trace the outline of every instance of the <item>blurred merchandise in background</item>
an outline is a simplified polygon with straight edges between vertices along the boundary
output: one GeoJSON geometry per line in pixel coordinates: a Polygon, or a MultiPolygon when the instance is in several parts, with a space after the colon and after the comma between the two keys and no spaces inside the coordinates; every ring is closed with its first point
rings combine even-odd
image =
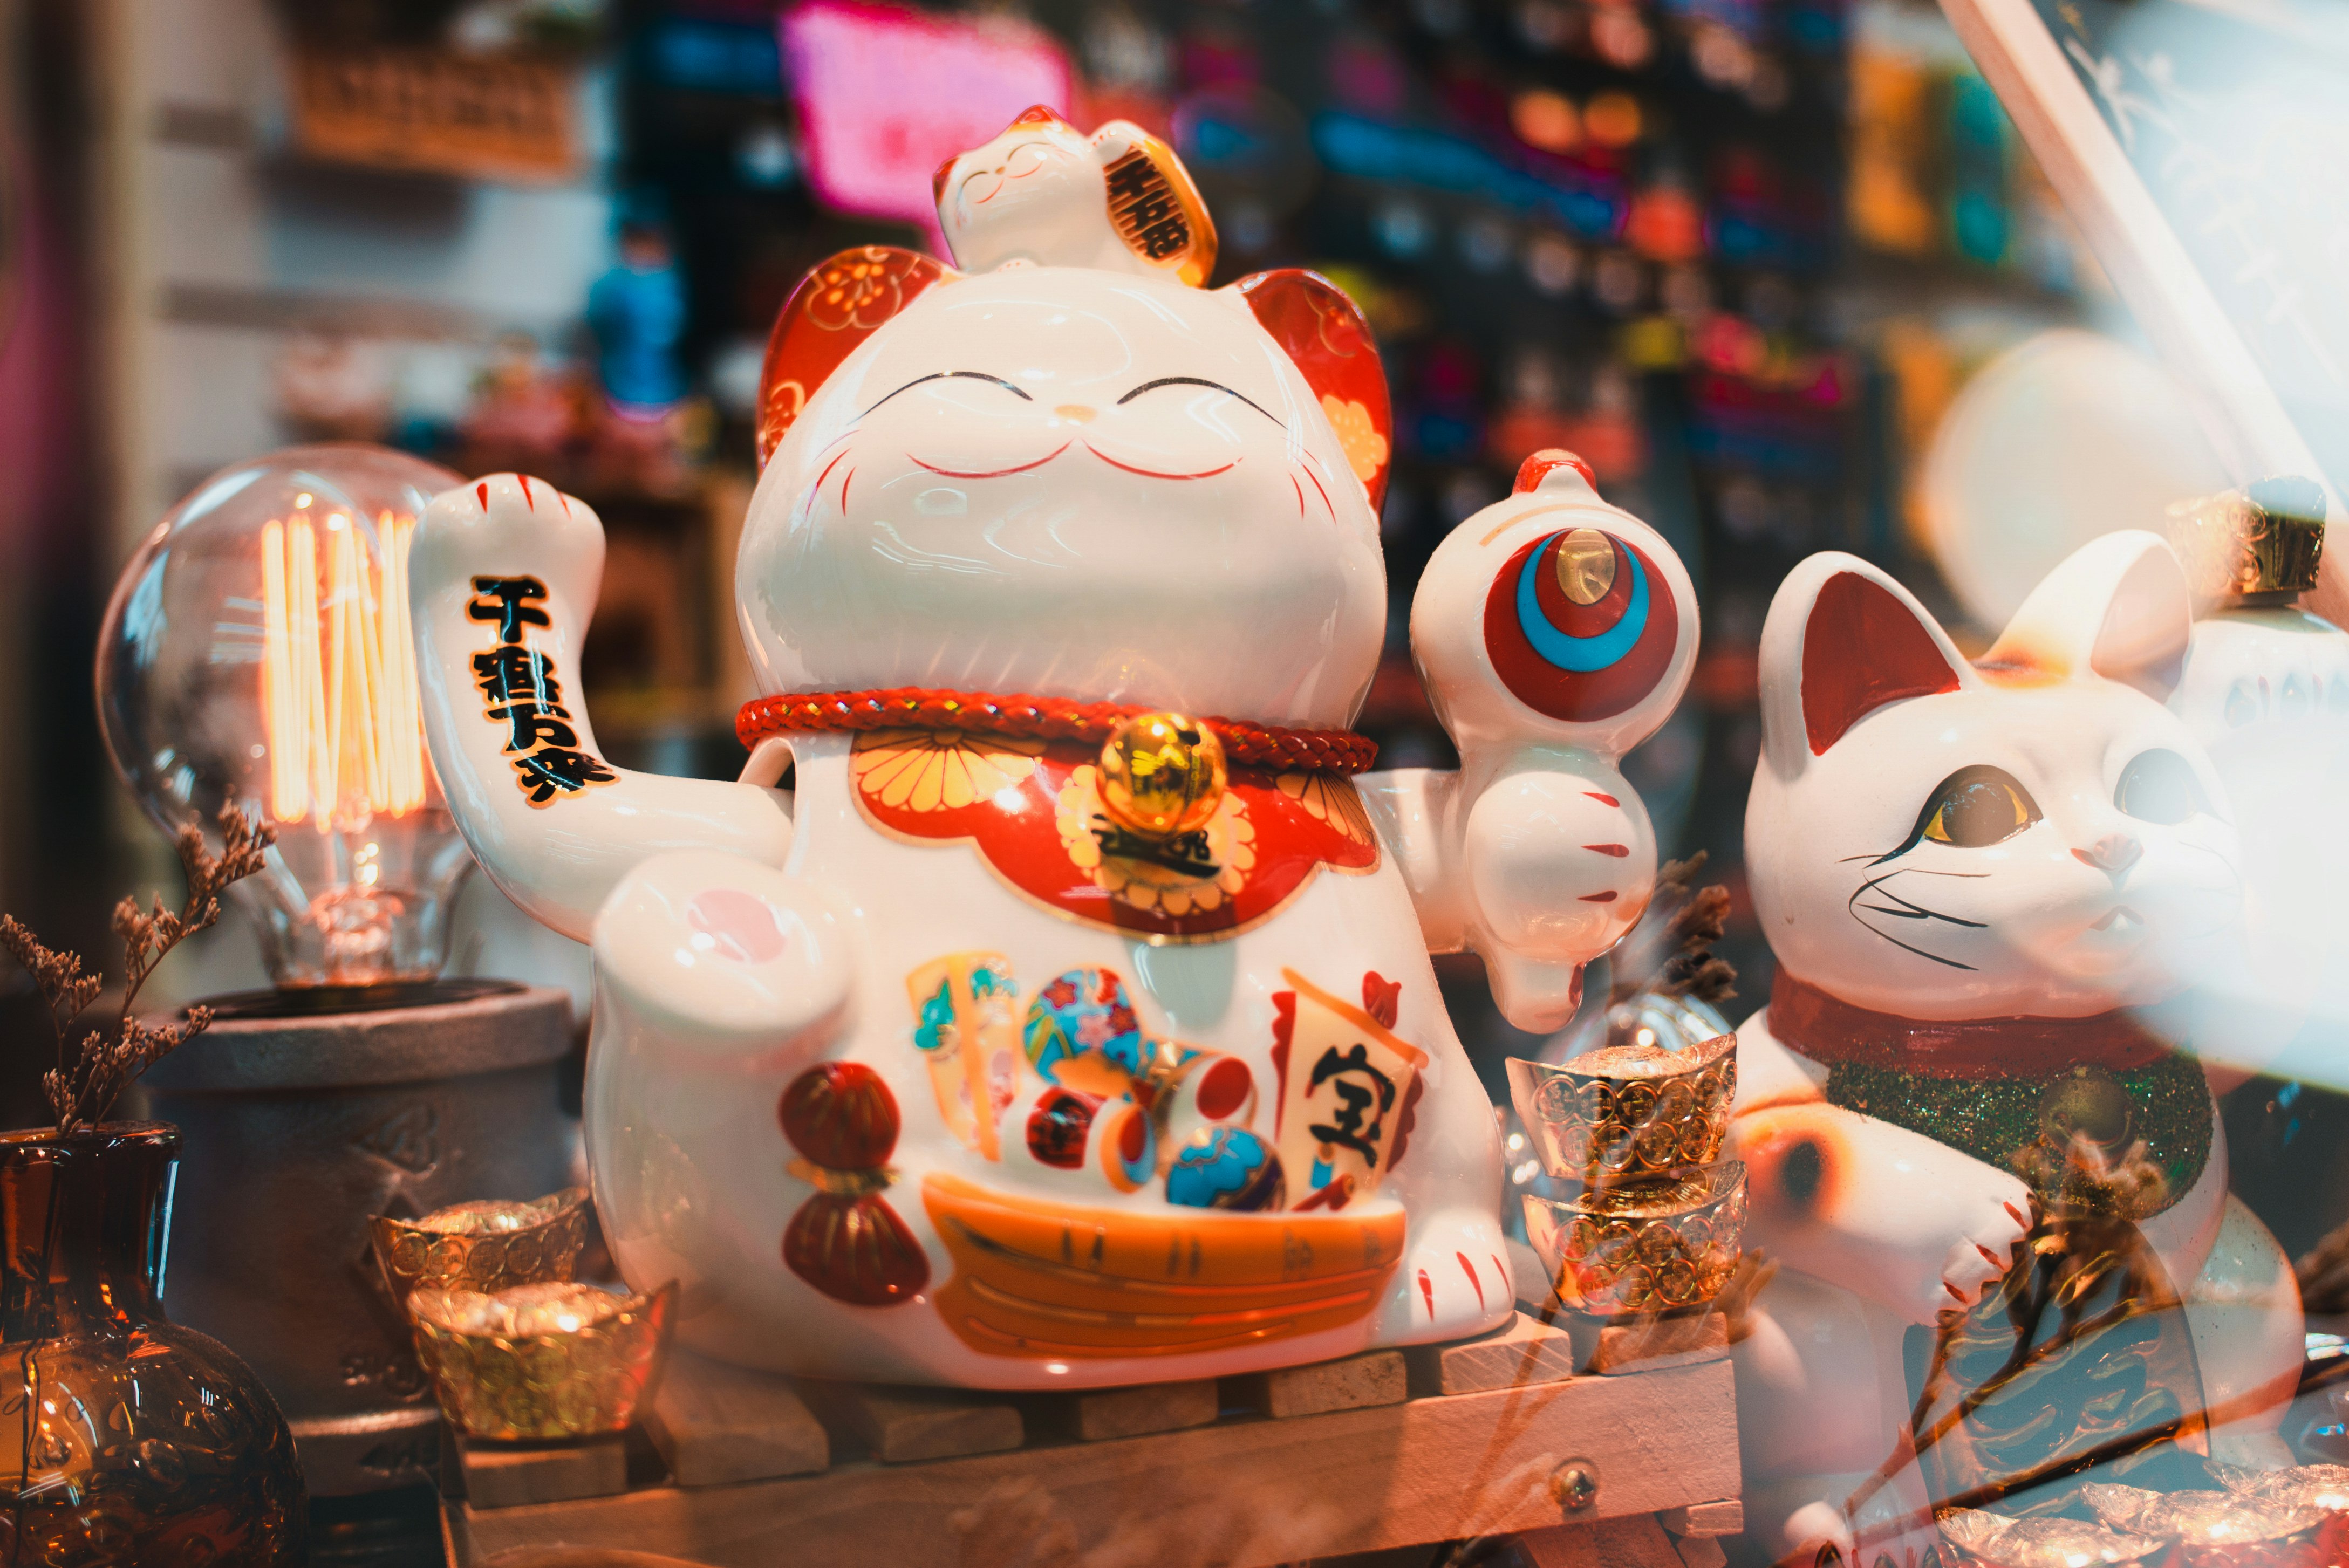
{"type": "MultiPolygon", "coordinates": [[[[1924,454],[1970,373],[2049,326],[2127,328],[2006,119],[1934,8],[1921,0],[1325,0],[1281,5],[1052,1],[895,10],[816,0],[788,14],[751,0],[124,1],[125,27],[89,27],[48,46],[108,91],[109,204],[64,241],[108,259],[88,331],[109,347],[89,396],[106,438],[93,469],[108,492],[77,571],[100,580],[173,500],[221,464],[304,438],[381,439],[464,472],[525,469],[592,501],[612,542],[585,669],[616,761],[723,776],[740,763],[730,718],[750,690],[728,583],[752,466],[751,427],[761,346],[787,291],[816,260],[862,242],[936,246],[928,171],[1040,98],[1088,125],[1121,115],[1171,140],[1199,181],[1224,240],[1216,283],[1270,265],[1315,266],[1361,302],[1395,387],[1397,453],[1383,521],[1392,605],[1390,650],[1362,721],[1394,765],[1449,760],[1405,651],[1402,613],[1427,555],[1453,525],[1501,494],[1526,451],[1562,445],[1588,457],[1606,494],[1661,527],[1696,574],[1708,631],[1692,702],[1626,764],[1671,853],[1706,848],[1737,899],[1725,949],[1764,995],[1769,963],[1743,898],[1737,849],[1756,744],[1753,650],[1772,586],[1805,553],[1847,548],[1893,569],[1956,627],[1996,625],[2002,609],[1962,591],[1984,568],[1931,522],[1924,454]]],[[[477,884],[457,914],[452,974],[515,961],[543,945],[477,884]]],[[[226,931],[178,973],[188,995],[253,981],[253,956],[226,931]]],[[[1492,1032],[1471,1050],[1494,1064],[1512,1047],[1471,963],[1448,976],[1492,1032]]],[[[89,726],[59,707],[55,733],[81,756],[89,726]]],[[[152,857],[129,810],[115,810],[119,847],[152,857]]]]}

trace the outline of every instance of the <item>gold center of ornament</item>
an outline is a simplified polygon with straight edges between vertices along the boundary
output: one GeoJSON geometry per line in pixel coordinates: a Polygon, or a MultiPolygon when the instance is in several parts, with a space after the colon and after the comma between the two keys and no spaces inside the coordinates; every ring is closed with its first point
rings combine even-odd
{"type": "Polygon", "coordinates": [[[1555,564],[1558,586],[1569,602],[1581,606],[1595,603],[1610,591],[1616,577],[1616,560],[1612,541],[1603,532],[1591,529],[1578,529],[1567,534],[1557,546],[1555,564]]]}

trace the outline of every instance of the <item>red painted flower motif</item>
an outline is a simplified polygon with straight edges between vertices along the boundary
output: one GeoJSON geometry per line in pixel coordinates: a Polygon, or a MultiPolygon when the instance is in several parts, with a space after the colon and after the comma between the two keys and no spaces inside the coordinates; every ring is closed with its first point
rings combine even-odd
{"type": "Polygon", "coordinates": [[[778,316],[771,334],[761,371],[757,451],[762,468],[824,380],[856,346],[931,285],[953,274],[938,262],[918,253],[885,246],[864,246],[843,252],[819,264],[799,285],[778,316]]]}
{"type": "Polygon", "coordinates": [[[867,246],[837,254],[819,265],[810,275],[811,293],[807,306],[808,318],[820,327],[832,330],[851,327],[868,332],[891,317],[903,306],[905,283],[924,271],[930,259],[916,253],[888,246],[867,246]]]}
{"type": "MultiPolygon", "coordinates": [[[[1321,799],[1303,800],[1263,769],[1234,766],[1224,807],[1226,817],[1245,826],[1220,847],[1233,851],[1205,873],[1104,854],[1091,810],[1080,811],[1072,800],[1091,801],[1098,746],[1060,739],[1045,744],[1028,777],[958,808],[916,811],[858,788],[855,801],[866,819],[894,837],[918,842],[968,841],[989,867],[1019,892],[1066,918],[1150,937],[1180,941],[1217,941],[1270,917],[1325,867],[1342,872],[1365,872],[1378,866],[1381,851],[1374,833],[1350,833],[1344,814],[1329,810],[1330,800],[1356,795],[1350,781],[1335,778],[1321,799]]],[[[1042,994],[1046,1006],[1063,1009],[1078,1003],[1079,990],[1056,980],[1042,994]]],[[[1134,1026],[1121,1014],[1112,1027],[1134,1026]]]]}

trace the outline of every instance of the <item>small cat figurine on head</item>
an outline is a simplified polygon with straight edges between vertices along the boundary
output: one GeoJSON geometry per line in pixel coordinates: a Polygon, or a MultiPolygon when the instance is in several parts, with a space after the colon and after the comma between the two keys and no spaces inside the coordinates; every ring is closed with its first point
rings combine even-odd
{"type": "Polygon", "coordinates": [[[2189,1447],[2246,1464],[2289,1463],[2274,1433],[2300,1358],[2301,1320],[2290,1267],[2261,1223],[2228,1193],[2224,1140],[2201,1067],[2178,1047],[2166,1009],[2240,920],[2237,838],[2217,776],[2186,726],[2163,706],[2188,645],[2190,602],[2177,559],[2156,535],[2130,532],[2092,542],[2046,578],[1982,660],[1970,664],[1909,593],[1857,558],[1824,553],[1800,564],[1776,593],[1759,650],[1764,738],[1745,829],[1754,906],[1780,965],[1770,1005],[1742,1026],[1734,1150],[1752,1173],[1749,1241],[1782,1264],[1738,1348],[1748,1493],[1790,1548],[1832,1540],[1852,1562],[1904,1561],[1935,1543],[1932,1508],[1971,1488],[2014,1488],[2018,1503],[2045,1500],[2031,1479],[2076,1470],[2086,1450],[2125,1430],[2189,1447]],[[2036,1381],[2004,1400],[2022,1330],[2036,1381]],[[2050,1346],[2068,1310],[2092,1329],[2050,1346]],[[2125,1408],[2087,1408],[2117,1391],[2125,1408]]]}

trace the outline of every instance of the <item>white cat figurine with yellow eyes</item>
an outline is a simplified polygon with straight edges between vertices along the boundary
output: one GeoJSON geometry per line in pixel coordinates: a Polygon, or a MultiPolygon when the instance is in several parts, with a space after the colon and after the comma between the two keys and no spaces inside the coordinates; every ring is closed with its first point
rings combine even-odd
{"type": "Polygon", "coordinates": [[[1092,1387],[1216,1377],[1487,1330],[1513,1310],[1493,1110],[1451,1027],[1427,954],[1473,945],[1494,964],[1510,1015],[1529,1027],[1562,1024],[1588,963],[1640,917],[1654,878],[1654,837],[1614,762],[1665,717],[1686,683],[1699,633],[1688,576],[1660,537],[1599,500],[1570,459],[1532,463],[1516,495],[1465,526],[1423,583],[1413,638],[1468,761],[1464,772],[1363,775],[1372,748],[1348,729],[1378,668],[1388,604],[1377,518],[1390,456],[1386,382],[1360,312],[1326,280],[1288,269],[1206,290],[1215,235],[1174,155],[1130,125],[1086,134],[1040,109],[940,172],[939,216],[960,267],[882,246],[821,265],[781,313],[765,366],[757,486],[737,562],[740,622],[761,694],[740,716],[750,766],[734,784],[638,776],[602,761],[577,689],[577,654],[601,580],[602,531],[585,506],[525,477],[493,475],[434,501],[410,564],[428,734],[451,810],[489,874],[548,925],[593,941],[597,972],[585,1124],[598,1212],[622,1273],[640,1288],[680,1279],[679,1337],[708,1355],[802,1374],[1011,1388],[1092,1387]]]}
{"type": "Polygon", "coordinates": [[[2189,601],[2177,559],[2155,535],[2122,532],[2084,547],[2039,585],[1985,657],[1970,664],[1910,594],[1869,564],[1836,553],[1808,559],[1778,589],[1760,645],[1764,744],[1748,809],[1746,848],[1755,908],[1780,965],[1770,1005],[1742,1026],[1733,1147],[1751,1172],[1749,1242],[1780,1263],[1737,1349],[1750,1508],[1791,1547],[1831,1540],[1862,1563],[1910,1562],[1936,1542],[1930,1509],[1970,1485],[2023,1486],[2015,1504],[2061,1487],[2095,1442],[2178,1429],[2178,1444],[2230,1460],[2285,1463],[2274,1429],[2299,1365],[2302,1326],[2290,1267],[2258,1221],[2228,1193],[2224,1139],[2199,1064],[2173,1048],[2154,1009],[2182,993],[2240,918],[2236,837],[2217,778],[2187,727],[2163,706],[2188,645],[2189,601]],[[1957,1421],[1951,1383],[2005,1356],[2013,1313],[2053,1276],[2017,1251],[2044,1212],[2067,1215],[2110,1244],[2096,1305],[2127,1308],[2070,1370],[2107,1402],[2089,1411],[2056,1381],[1957,1421]]]}

